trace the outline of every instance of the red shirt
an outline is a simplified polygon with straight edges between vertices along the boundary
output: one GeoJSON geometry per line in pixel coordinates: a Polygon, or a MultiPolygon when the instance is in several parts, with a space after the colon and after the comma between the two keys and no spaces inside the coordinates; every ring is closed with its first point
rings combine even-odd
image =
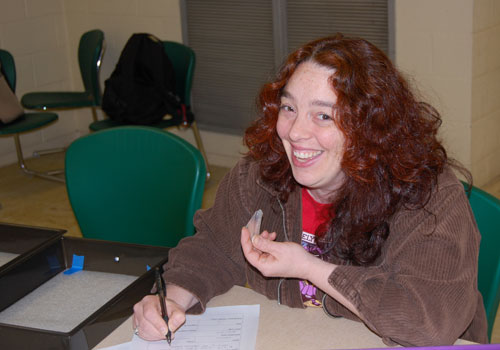
{"type": "Polygon", "coordinates": [[[303,231],[301,241],[304,248],[315,255],[319,255],[319,250],[315,242],[315,237],[317,229],[319,226],[329,220],[329,210],[332,204],[325,204],[317,202],[304,187],[302,189],[302,229],[303,231]]]}
{"type": "MultiPolygon", "coordinates": [[[[317,256],[319,255],[320,251],[315,242],[315,238],[316,232],[319,226],[329,220],[329,210],[332,204],[324,204],[316,201],[305,188],[302,188],[302,231],[301,245],[309,252],[317,256]]],[[[303,301],[306,306],[312,306],[321,307],[321,301],[316,298],[317,288],[308,281],[300,281],[300,285],[303,301]]]]}

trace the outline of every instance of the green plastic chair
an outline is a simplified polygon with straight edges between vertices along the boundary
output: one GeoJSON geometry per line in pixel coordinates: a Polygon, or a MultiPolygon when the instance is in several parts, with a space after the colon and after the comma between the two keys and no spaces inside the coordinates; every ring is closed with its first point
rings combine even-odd
{"type": "MultiPolygon", "coordinates": [[[[175,70],[175,79],[176,83],[175,92],[180,98],[182,103],[188,111],[191,111],[191,91],[195,65],[195,52],[189,47],[180,43],[169,41],[163,41],[164,48],[175,70]]],[[[190,127],[193,132],[197,146],[203,156],[207,170],[207,180],[210,176],[210,171],[208,161],[198,128],[196,122],[192,113],[188,113],[189,118],[183,122],[178,122],[179,118],[166,119],[152,125],[151,126],[162,129],[177,126],[190,127]]],[[[89,125],[90,130],[95,131],[103,130],[108,128],[126,125],[125,123],[109,119],[99,121],[95,121],[89,125]]]]}
{"type": "Polygon", "coordinates": [[[500,300],[500,200],[480,189],[474,186],[467,192],[468,185],[464,184],[481,236],[478,267],[478,289],[482,293],[488,324],[488,336],[491,340],[491,335],[500,300]]]}
{"type": "Polygon", "coordinates": [[[95,29],[87,32],[82,35],[79,43],[78,54],[78,58],[81,75],[85,91],[67,91],[45,92],[33,92],[25,94],[21,99],[21,103],[24,108],[40,110],[53,109],[69,109],[89,107],[92,109],[93,117],[94,121],[97,120],[97,114],[96,107],[101,106],[101,96],[99,80],[99,73],[102,57],[104,50],[104,33],[100,30],[95,29]]]}
{"type": "Polygon", "coordinates": [[[156,128],[143,126],[124,126],[96,132],[75,140],[66,150],[66,183],[69,199],[82,233],[83,237],[131,243],[174,247],[181,238],[194,234],[193,215],[201,206],[206,171],[203,159],[199,151],[186,141],[167,131],[156,128]]]}
{"type": "MultiPolygon", "coordinates": [[[[40,177],[51,180],[62,182],[65,180],[57,175],[63,173],[63,170],[58,170],[42,172],[28,168],[24,160],[20,138],[20,134],[26,132],[33,131],[48,125],[59,119],[56,113],[39,112],[41,113],[24,113],[23,115],[11,122],[6,124],[0,122],[0,136],[13,136],[14,138],[18,163],[21,170],[26,174],[40,177]]],[[[14,58],[8,51],[0,49],[0,61],[3,75],[4,75],[11,89],[15,92],[16,80],[16,70],[14,58]]]]}

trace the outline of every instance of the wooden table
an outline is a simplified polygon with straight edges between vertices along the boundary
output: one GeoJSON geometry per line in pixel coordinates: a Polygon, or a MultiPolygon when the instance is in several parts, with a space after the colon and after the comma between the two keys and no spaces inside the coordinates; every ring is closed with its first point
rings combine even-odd
{"type": "MultiPolygon", "coordinates": [[[[236,286],[225,294],[214,298],[208,303],[208,307],[235,305],[247,305],[260,304],[260,318],[256,346],[256,350],[274,349],[346,349],[378,347],[387,347],[380,338],[368,329],[364,324],[343,318],[334,319],[327,316],[321,308],[295,309],[278,305],[276,301],[272,300],[247,288],[236,286]]],[[[132,322],[132,316],[93,349],[98,349],[131,341],[133,335],[132,322]]],[[[467,341],[458,340],[456,344],[473,344],[467,341]]]]}

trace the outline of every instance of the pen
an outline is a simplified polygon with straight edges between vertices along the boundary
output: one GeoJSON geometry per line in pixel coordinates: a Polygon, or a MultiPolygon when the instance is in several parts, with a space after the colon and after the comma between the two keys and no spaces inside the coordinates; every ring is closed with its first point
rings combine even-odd
{"type": "Polygon", "coordinates": [[[161,312],[163,320],[166,322],[167,326],[167,330],[166,338],[169,345],[171,344],[171,332],[168,326],[168,321],[169,321],[165,304],[165,299],[166,295],[165,290],[160,272],[159,273],[159,268],[156,268],[155,271],[156,283],[157,293],[158,295],[161,308],[161,312]]]}

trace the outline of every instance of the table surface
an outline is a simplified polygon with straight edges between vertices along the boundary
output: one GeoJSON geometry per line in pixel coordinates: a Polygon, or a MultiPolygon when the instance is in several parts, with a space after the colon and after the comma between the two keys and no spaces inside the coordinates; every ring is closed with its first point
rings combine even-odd
{"type": "MultiPolygon", "coordinates": [[[[387,347],[378,336],[373,333],[362,323],[353,321],[343,318],[332,318],[326,315],[321,308],[296,309],[278,305],[275,300],[270,300],[248,288],[236,286],[225,294],[215,297],[208,303],[208,307],[235,305],[247,305],[260,304],[260,318],[256,346],[257,350],[285,348],[289,350],[294,349],[343,349],[387,347]]],[[[118,344],[129,342],[133,337],[132,317],[130,317],[114,331],[99,343],[94,349],[99,349],[118,344]]],[[[459,339],[456,344],[471,344],[473,343],[459,339]]]]}

